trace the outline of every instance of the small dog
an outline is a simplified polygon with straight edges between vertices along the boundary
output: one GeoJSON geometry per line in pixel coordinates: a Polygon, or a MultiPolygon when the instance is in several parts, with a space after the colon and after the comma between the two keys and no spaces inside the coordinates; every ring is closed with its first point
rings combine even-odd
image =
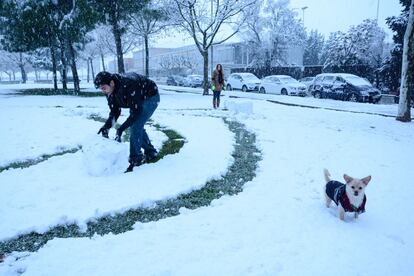
{"type": "Polygon", "coordinates": [[[325,189],[326,205],[329,208],[331,202],[334,201],[338,205],[339,219],[344,220],[345,216],[345,212],[354,212],[355,219],[359,217],[357,216],[365,211],[365,206],[366,202],[365,189],[371,179],[371,175],[361,179],[352,178],[346,174],[343,176],[346,182],[346,184],[330,179],[330,174],[326,168],[324,172],[326,183],[325,189]]]}

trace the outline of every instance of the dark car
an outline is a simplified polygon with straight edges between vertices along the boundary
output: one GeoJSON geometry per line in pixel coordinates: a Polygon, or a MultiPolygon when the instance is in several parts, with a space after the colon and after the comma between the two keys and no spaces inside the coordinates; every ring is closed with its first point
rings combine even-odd
{"type": "Polygon", "coordinates": [[[365,79],[352,74],[338,73],[324,73],[316,76],[309,88],[310,93],[316,98],[327,98],[346,101],[361,102],[378,103],[381,98],[381,94],[379,90],[375,88],[365,79]]]}
{"type": "Polygon", "coordinates": [[[171,75],[173,76],[169,76],[166,81],[167,85],[178,86],[184,86],[185,83],[184,78],[184,77],[176,75],[171,75]]]}

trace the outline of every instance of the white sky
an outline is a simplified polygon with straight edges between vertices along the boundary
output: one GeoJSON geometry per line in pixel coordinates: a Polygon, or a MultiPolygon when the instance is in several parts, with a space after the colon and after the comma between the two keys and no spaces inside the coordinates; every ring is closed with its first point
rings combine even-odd
{"type": "Polygon", "coordinates": [[[308,30],[312,29],[316,29],[322,33],[327,37],[331,32],[338,31],[347,31],[351,25],[357,25],[367,18],[375,19],[377,15],[377,5],[379,1],[379,7],[378,20],[379,24],[389,35],[388,39],[391,39],[391,32],[386,24],[385,19],[390,16],[399,15],[401,10],[401,6],[398,0],[291,0],[291,8],[299,8],[299,17],[302,18],[302,12],[301,8],[306,6],[308,7],[305,11],[305,26],[308,30]]]}
{"type": "MultiPolygon", "coordinates": [[[[359,25],[363,20],[368,18],[375,19],[377,15],[377,5],[379,1],[379,9],[378,18],[379,26],[383,28],[388,35],[385,41],[392,41],[392,33],[386,24],[385,19],[390,16],[399,15],[401,10],[401,6],[398,0],[295,0],[291,0],[291,8],[298,9],[298,16],[301,20],[303,15],[301,8],[307,6],[308,8],[304,11],[305,21],[305,26],[308,30],[316,29],[327,38],[331,32],[340,31],[346,32],[351,25],[359,25]]],[[[183,39],[184,35],[174,34],[174,36],[167,37],[163,39],[159,39],[152,45],[156,47],[176,47],[193,44],[193,39],[183,39]]]]}

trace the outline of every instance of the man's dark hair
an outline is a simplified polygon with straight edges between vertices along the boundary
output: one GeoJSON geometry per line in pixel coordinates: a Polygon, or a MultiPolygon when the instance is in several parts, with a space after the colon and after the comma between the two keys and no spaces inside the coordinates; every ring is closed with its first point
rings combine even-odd
{"type": "Polygon", "coordinates": [[[94,84],[96,88],[98,88],[102,85],[109,85],[110,83],[114,78],[112,74],[106,71],[101,71],[103,72],[98,73],[95,78],[94,80],[94,84]]]}

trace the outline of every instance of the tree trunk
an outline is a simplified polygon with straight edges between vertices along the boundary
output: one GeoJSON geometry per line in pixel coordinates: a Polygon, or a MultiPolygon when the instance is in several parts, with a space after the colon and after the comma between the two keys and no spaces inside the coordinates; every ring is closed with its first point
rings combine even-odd
{"type": "Polygon", "coordinates": [[[69,39],[68,44],[68,48],[70,56],[71,62],[71,67],[74,85],[74,94],[77,95],[78,95],[80,91],[79,78],[77,70],[76,61],[76,55],[75,50],[71,41],[69,39]]]}
{"type": "Polygon", "coordinates": [[[121,30],[120,30],[117,22],[115,20],[112,25],[113,29],[113,33],[115,40],[117,56],[118,69],[118,73],[125,73],[125,70],[123,58],[122,42],[121,35],[121,30]]]}
{"type": "Polygon", "coordinates": [[[414,0],[411,1],[409,16],[407,26],[404,37],[403,56],[401,78],[400,94],[397,120],[404,122],[411,122],[411,114],[410,109],[411,101],[411,95],[413,91],[414,87],[414,26],[414,0]]]}
{"type": "Polygon", "coordinates": [[[145,76],[148,77],[149,77],[149,50],[148,39],[148,35],[144,35],[145,54],[145,76]]]}
{"type": "Polygon", "coordinates": [[[106,71],[105,64],[104,56],[105,55],[101,54],[101,59],[103,71],[106,71]]]}
{"type": "Polygon", "coordinates": [[[93,60],[94,59],[90,58],[90,62],[91,72],[92,80],[93,80],[95,76],[93,64],[93,60]]]}
{"type": "Polygon", "coordinates": [[[65,45],[63,39],[59,38],[60,48],[60,57],[62,65],[61,73],[62,81],[62,85],[64,90],[67,90],[67,63],[65,55],[65,45]]]}
{"type": "Polygon", "coordinates": [[[208,49],[202,52],[203,60],[203,66],[204,64],[203,73],[203,95],[207,95],[209,94],[208,79],[208,49]]]}
{"type": "Polygon", "coordinates": [[[20,51],[19,56],[19,65],[21,73],[22,81],[22,83],[26,83],[27,79],[27,75],[24,68],[23,57],[23,55],[20,51]]]}
{"type": "Polygon", "coordinates": [[[55,91],[58,90],[57,79],[57,67],[56,54],[56,50],[54,45],[51,45],[50,48],[51,52],[52,64],[52,69],[53,77],[54,89],[55,91]]]}
{"type": "MultiPolygon", "coordinates": [[[[90,81],[90,77],[89,79],[90,73],[90,66],[89,62],[90,58],[89,56],[86,61],[87,65],[87,80],[88,84],[90,81]]],[[[93,79],[93,74],[92,77],[93,79]]]]}

